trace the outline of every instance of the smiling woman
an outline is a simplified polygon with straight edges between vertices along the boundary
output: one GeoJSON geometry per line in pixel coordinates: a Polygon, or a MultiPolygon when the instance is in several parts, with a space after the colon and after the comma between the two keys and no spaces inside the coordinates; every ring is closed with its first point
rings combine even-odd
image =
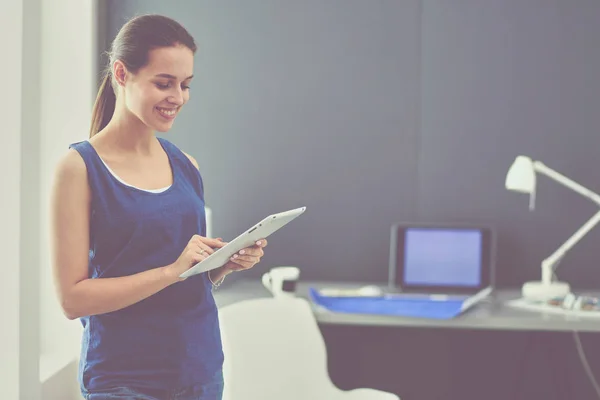
{"type": "Polygon", "coordinates": [[[116,94],[122,87],[125,91],[123,98],[128,99],[128,109],[150,127],[162,132],[169,130],[176,113],[189,99],[190,82],[193,77],[193,57],[197,49],[193,37],[178,23],[166,17],[155,15],[149,15],[133,19],[124,26],[113,41],[109,55],[109,64],[105,72],[94,107],[90,135],[92,137],[106,126],[113,117],[115,110],[123,109],[116,106],[116,94]],[[157,119],[153,121],[149,111],[154,111],[166,120],[157,119]],[[138,85],[125,86],[126,77],[138,85]],[[164,29],[156,29],[159,25],[164,29]]]}
{"type": "Polygon", "coordinates": [[[212,291],[229,273],[253,267],[261,259],[266,240],[247,248],[219,268],[184,279],[181,274],[227,243],[208,236],[203,181],[196,160],[165,139],[156,138],[155,131],[168,132],[189,98],[196,46],[192,37],[178,22],[164,16],[147,15],[133,18],[123,26],[112,44],[110,58],[94,107],[89,140],[73,143],[56,168],[51,204],[52,224],[53,271],[62,310],[69,319],[80,318],[83,328],[79,383],[84,397],[97,400],[119,397],[142,399],[220,400],[223,388],[223,355],[217,310],[212,291]]]}

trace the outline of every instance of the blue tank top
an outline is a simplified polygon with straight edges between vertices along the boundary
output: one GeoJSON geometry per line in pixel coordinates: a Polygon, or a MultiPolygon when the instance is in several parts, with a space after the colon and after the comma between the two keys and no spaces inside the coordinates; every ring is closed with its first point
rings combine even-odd
{"type": "MultiPolygon", "coordinates": [[[[115,386],[128,386],[157,389],[167,389],[205,383],[222,370],[223,356],[217,310],[207,274],[203,273],[174,284],[139,302],[123,309],[99,315],[87,316],[80,319],[84,328],[79,369],[79,383],[85,391],[115,386]]],[[[205,209],[202,177],[198,170],[181,150],[167,140],[159,138],[160,143],[168,156],[173,173],[173,183],[167,190],[155,193],[129,186],[118,180],[110,171],[88,140],[69,145],[78,152],[86,163],[88,179],[92,194],[90,228],[89,279],[125,276],[174,263],[194,234],[206,235],[205,209]]]]}

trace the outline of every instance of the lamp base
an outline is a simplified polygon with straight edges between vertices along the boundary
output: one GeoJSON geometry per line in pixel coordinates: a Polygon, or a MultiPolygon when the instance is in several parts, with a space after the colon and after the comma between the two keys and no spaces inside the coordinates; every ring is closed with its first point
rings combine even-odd
{"type": "Polygon", "coordinates": [[[569,284],[565,282],[555,281],[549,283],[545,283],[541,281],[531,281],[525,283],[522,287],[522,297],[531,300],[546,300],[557,297],[564,297],[571,292],[569,284]]]}

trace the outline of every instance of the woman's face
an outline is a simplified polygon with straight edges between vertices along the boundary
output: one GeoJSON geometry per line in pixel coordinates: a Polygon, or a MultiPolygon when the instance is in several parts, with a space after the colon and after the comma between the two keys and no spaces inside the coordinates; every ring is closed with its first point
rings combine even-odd
{"type": "Polygon", "coordinates": [[[158,48],[150,51],[147,65],[139,70],[135,75],[128,74],[122,89],[124,94],[125,105],[130,112],[151,129],[161,132],[165,132],[171,129],[174,120],[184,104],[190,99],[189,87],[193,73],[193,54],[191,50],[184,46],[158,48]]]}

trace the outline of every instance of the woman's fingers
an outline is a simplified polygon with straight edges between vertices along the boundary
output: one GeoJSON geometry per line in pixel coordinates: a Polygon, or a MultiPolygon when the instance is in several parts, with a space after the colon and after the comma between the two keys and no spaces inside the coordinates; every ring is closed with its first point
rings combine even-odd
{"type": "Polygon", "coordinates": [[[219,248],[224,247],[227,243],[228,242],[223,242],[222,240],[210,238],[202,237],[200,235],[200,239],[203,243],[211,248],[219,248]]]}
{"type": "Polygon", "coordinates": [[[256,244],[247,248],[241,250],[230,258],[230,262],[235,264],[240,267],[235,266],[236,270],[247,269],[251,268],[255,265],[260,262],[261,257],[264,256],[264,251],[261,249],[267,245],[266,239],[261,239],[256,242],[256,244]]]}
{"type": "Polygon", "coordinates": [[[236,255],[241,256],[245,256],[256,257],[261,258],[264,254],[264,252],[259,248],[247,248],[239,251],[236,255]]]}
{"type": "Polygon", "coordinates": [[[194,243],[199,246],[200,249],[205,251],[209,255],[214,253],[214,249],[223,247],[226,243],[217,239],[206,238],[199,235],[194,235],[194,243]]]}
{"type": "Polygon", "coordinates": [[[230,269],[232,269],[235,271],[239,271],[248,269],[252,268],[255,264],[256,263],[245,262],[247,261],[240,261],[238,260],[232,261],[230,259],[229,263],[230,269]]]}
{"type": "Polygon", "coordinates": [[[240,257],[236,258],[231,257],[229,261],[237,265],[238,270],[241,269],[247,269],[251,268],[258,263],[256,262],[258,261],[254,260],[250,261],[241,259],[240,257]]]}
{"type": "Polygon", "coordinates": [[[215,250],[206,244],[204,243],[203,243],[200,245],[201,249],[205,251],[206,252],[202,254],[206,254],[207,256],[214,253],[215,250]]]}
{"type": "Polygon", "coordinates": [[[253,263],[257,263],[261,260],[259,256],[245,255],[241,255],[235,254],[230,259],[230,261],[239,262],[253,263]]]}

